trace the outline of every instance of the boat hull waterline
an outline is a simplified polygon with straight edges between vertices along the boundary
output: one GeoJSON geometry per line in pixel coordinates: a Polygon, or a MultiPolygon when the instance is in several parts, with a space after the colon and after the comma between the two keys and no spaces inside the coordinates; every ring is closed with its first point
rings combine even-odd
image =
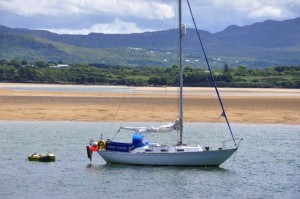
{"type": "Polygon", "coordinates": [[[229,158],[238,148],[233,149],[218,150],[206,151],[193,152],[171,153],[130,153],[110,151],[103,151],[99,150],[98,152],[101,157],[108,163],[115,164],[142,165],[165,166],[219,166],[229,158]]]}

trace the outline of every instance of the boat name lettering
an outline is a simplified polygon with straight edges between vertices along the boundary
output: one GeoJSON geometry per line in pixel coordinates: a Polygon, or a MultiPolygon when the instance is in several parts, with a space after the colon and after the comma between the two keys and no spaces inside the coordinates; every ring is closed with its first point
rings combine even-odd
{"type": "Polygon", "coordinates": [[[121,147],[123,146],[117,146],[117,149],[122,150],[127,150],[129,149],[125,146],[121,147]]]}

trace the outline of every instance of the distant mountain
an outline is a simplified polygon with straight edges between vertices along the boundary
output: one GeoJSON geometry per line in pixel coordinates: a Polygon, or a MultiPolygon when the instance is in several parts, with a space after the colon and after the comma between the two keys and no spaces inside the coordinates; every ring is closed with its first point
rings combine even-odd
{"type": "MultiPolygon", "coordinates": [[[[169,66],[177,63],[178,34],[177,30],[169,30],[131,34],[110,34],[92,33],[88,35],[71,35],[63,34],[61,35],[47,31],[39,30],[32,30],[0,26],[0,59],[5,59],[9,60],[14,58],[25,59],[33,61],[41,60],[50,61],[60,61],[70,63],[78,63],[83,62],[96,63],[100,63],[137,66],[140,65],[150,65],[169,66]]],[[[240,27],[232,25],[220,32],[212,33],[206,31],[200,30],[200,34],[212,66],[221,67],[226,63],[231,66],[246,65],[254,67],[261,67],[277,65],[300,65],[300,18],[281,21],[267,21],[246,26],[240,27]]],[[[203,55],[199,51],[199,44],[195,29],[187,29],[187,35],[184,39],[184,47],[185,57],[187,64],[195,66],[201,66],[203,55]]]]}

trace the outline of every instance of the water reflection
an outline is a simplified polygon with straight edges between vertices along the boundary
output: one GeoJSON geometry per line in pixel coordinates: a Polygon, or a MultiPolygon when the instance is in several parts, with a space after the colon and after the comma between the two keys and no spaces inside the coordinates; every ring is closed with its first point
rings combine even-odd
{"type": "Polygon", "coordinates": [[[163,166],[139,165],[131,165],[115,164],[111,164],[107,163],[101,164],[94,163],[90,163],[86,165],[87,170],[88,169],[97,170],[116,170],[120,169],[124,170],[125,169],[129,170],[133,169],[137,171],[140,170],[151,169],[175,170],[179,171],[186,170],[200,171],[211,172],[227,172],[231,170],[224,168],[216,166],[163,166]]]}

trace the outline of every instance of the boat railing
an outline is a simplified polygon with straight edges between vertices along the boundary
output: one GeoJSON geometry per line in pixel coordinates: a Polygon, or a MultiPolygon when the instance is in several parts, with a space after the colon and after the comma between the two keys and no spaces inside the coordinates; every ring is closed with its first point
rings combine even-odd
{"type": "MultiPolygon", "coordinates": [[[[225,149],[236,148],[236,146],[234,144],[233,139],[228,139],[230,140],[216,141],[206,141],[201,144],[205,150],[221,150],[225,149]]],[[[242,139],[235,139],[237,141],[242,139]]]]}

